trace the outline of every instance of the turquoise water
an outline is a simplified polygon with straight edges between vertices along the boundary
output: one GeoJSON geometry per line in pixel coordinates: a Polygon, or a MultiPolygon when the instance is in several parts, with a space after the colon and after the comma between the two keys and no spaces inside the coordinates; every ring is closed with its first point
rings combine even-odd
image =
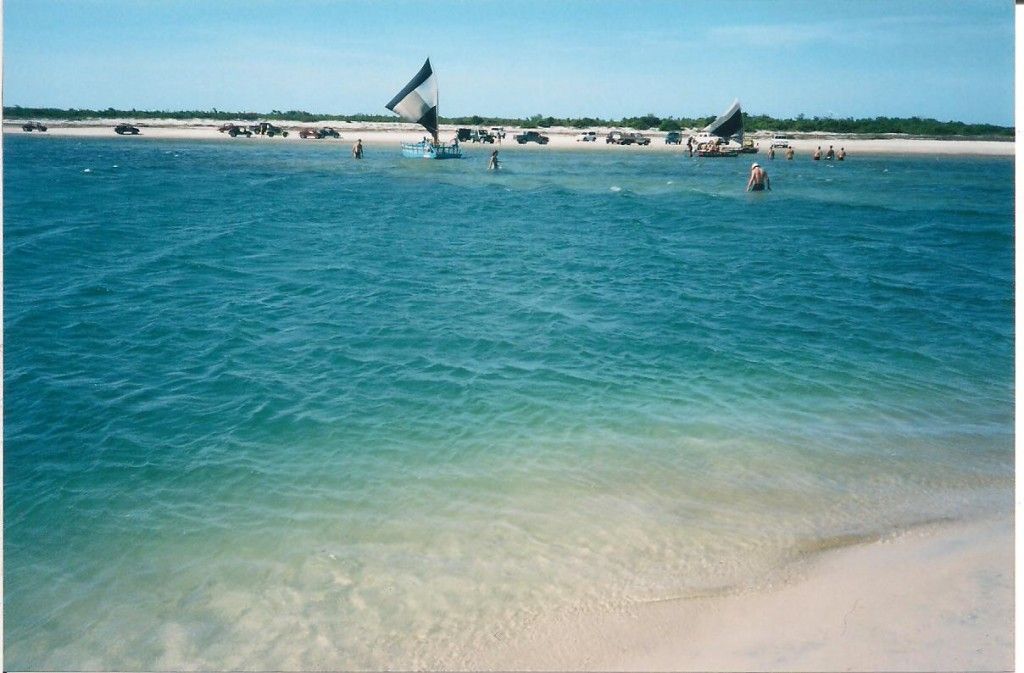
{"type": "Polygon", "coordinates": [[[402,160],[391,150],[371,148],[361,164],[348,159],[348,146],[7,137],[4,141],[4,648],[10,669],[337,669],[463,665],[541,619],[628,608],[639,602],[765,582],[780,564],[834,539],[1011,508],[1013,445],[1013,163],[1010,159],[853,157],[843,163],[770,161],[771,194],[744,194],[747,162],[625,152],[504,151],[505,171],[489,175],[483,150],[458,163],[402,160]]]}

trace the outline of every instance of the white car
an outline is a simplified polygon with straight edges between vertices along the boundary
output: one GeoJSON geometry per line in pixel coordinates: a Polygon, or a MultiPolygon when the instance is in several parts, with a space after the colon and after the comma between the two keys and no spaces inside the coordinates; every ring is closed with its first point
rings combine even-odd
{"type": "Polygon", "coordinates": [[[578,134],[576,138],[576,142],[597,142],[597,133],[593,131],[586,131],[578,134]]]}
{"type": "Polygon", "coordinates": [[[789,142],[792,138],[788,136],[773,136],[771,147],[774,148],[789,148],[790,144],[789,142]]]}

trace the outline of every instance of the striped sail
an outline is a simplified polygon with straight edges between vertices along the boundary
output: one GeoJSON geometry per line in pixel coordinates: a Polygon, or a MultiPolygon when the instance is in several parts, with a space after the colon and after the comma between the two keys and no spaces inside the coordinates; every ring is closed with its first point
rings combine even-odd
{"type": "Polygon", "coordinates": [[[422,125],[430,132],[436,144],[438,133],[438,117],[437,113],[438,99],[437,79],[434,75],[428,58],[418,73],[385,107],[398,114],[405,119],[422,125]]]}
{"type": "Polygon", "coordinates": [[[740,102],[737,98],[728,110],[717,118],[703,130],[709,134],[725,138],[736,135],[742,143],[743,133],[743,122],[740,102]]]}

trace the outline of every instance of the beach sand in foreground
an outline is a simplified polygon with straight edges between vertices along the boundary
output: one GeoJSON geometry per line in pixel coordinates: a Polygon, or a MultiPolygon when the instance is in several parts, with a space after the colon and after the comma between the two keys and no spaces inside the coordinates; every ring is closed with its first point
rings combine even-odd
{"type": "Polygon", "coordinates": [[[593,616],[537,623],[526,638],[496,650],[492,656],[475,663],[478,667],[529,670],[680,670],[809,671],[849,670],[866,671],[965,671],[1011,670],[1013,666],[1013,529],[1011,520],[1001,519],[967,523],[932,525],[887,538],[813,554],[789,569],[789,577],[763,590],[641,604],[619,615],[593,616]]]}
{"type": "MultiPolygon", "coordinates": [[[[273,137],[232,138],[216,130],[222,123],[214,120],[127,120],[140,128],[141,136],[119,136],[113,132],[113,127],[122,120],[110,119],[85,122],[47,122],[49,130],[45,133],[26,133],[21,130],[22,120],[4,120],[3,133],[34,136],[109,137],[135,141],[147,139],[182,140],[218,140],[240,143],[284,143],[323,144],[341,146],[347,151],[357,139],[361,139],[367,150],[396,148],[401,142],[416,142],[424,137],[426,131],[414,125],[399,122],[389,123],[368,123],[326,122],[314,124],[295,122],[274,122],[289,132],[289,138],[273,137]],[[298,132],[301,128],[331,126],[341,131],[341,139],[300,139],[298,132]]],[[[886,138],[830,137],[802,137],[794,135],[790,141],[799,159],[808,159],[816,147],[822,147],[823,154],[831,144],[837,152],[843,146],[852,160],[857,154],[906,154],[980,156],[1014,156],[1014,142],[986,140],[941,140],[901,137],[886,138]]],[[[609,129],[598,129],[598,142],[579,142],[575,139],[579,130],[562,128],[539,129],[551,139],[546,147],[535,144],[518,145],[511,138],[521,130],[509,128],[504,142],[499,145],[464,143],[463,148],[482,155],[496,148],[501,151],[569,149],[584,151],[611,151],[633,153],[665,152],[683,154],[687,151],[685,145],[665,145],[665,133],[652,131],[643,133],[653,141],[646,147],[609,145],[603,139],[609,129]]],[[[753,159],[765,159],[771,142],[771,134],[751,134],[747,136],[759,144],[760,151],[753,159]]],[[[441,126],[441,140],[449,140],[455,136],[456,126],[441,126]]],[[[784,160],[782,151],[776,150],[776,160],[784,160]]],[[[740,155],[740,161],[752,155],[740,155]]]]}

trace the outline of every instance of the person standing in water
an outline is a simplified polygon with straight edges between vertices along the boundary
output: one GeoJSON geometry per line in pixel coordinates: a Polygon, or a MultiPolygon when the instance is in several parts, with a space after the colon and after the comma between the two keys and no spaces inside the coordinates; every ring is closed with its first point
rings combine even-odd
{"type": "Polygon", "coordinates": [[[835,152],[832,145],[831,147],[831,144],[825,158],[828,160],[833,160],[835,157],[835,152]]]}
{"type": "Polygon", "coordinates": [[[751,164],[751,171],[747,186],[745,191],[760,191],[771,190],[768,174],[760,167],[758,163],[751,164]]]}
{"type": "Polygon", "coordinates": [[[489,161],[487,169],[490,170],[499,170],[498,150],[494,150],[491,155],[489,161]]]}
{"type": "Polygon", "coordinates": [[[770,160],[774,160],[775,156],[775,151],[774,147],[770,147],[768,153],[768,159],[770,160]]]}
{"type": "Polygon", "coordinates": [[[837,156],[837,160],[839,161],[843,161],[844,160],[846,155],[845,150],[846,149],[841,147],[841,148],[837,156]]]}
{"type": "Polygon", "coordinates": [[[815,151],[812,156],[812,160],[818,161],[821,157],[821,149],[819,145],[818,147],[815,151]]]}
{"type": "Polygon", "coordinates": [[[361,159],[363,155],[363,149],[361,139],[357,139],[356,143],[352,149],[352,155],[354,159],[361,159]]]}
{"type": "Polygon", "coordinates": [[[790,147],[788,147],[786,151],[786,159],[789,160],[793,160],[794,156],[795,156],[795,152],[794,148],[790,147]]]}

